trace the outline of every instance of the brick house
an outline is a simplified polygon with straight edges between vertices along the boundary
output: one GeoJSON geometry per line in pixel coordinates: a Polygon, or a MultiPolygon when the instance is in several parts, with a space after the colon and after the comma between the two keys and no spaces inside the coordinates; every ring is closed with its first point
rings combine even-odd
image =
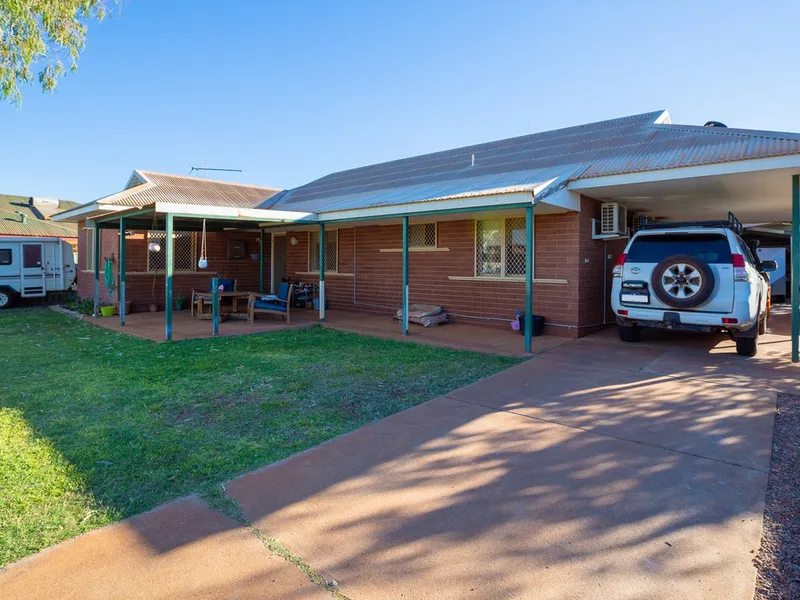
{"type": "MultiPolygon", "coordinates": [[[[122,192],[59,214],[55,219],[79,223],[80,269],[91,273],[95,267],[94,235],[100,235],[99,255],[119,258],[121,232],[125,230],[127,297],[138,311],[153,300],[169,308],[169,296],[207,288],[212,273],[239,280],[239,289],[270,291],[284,278],[319,283],[328,308],[392,314],[406,302],[442,305],[459,322],[506,328],[517,310],[545,316],[545,333],[578,338],[612,321],[607,295],[612,268],[627,239],[629,228],[643,218],[718,218],[733,209],[743,221],[769,222],[787,218],[789,173],[800,170],[800,135],[672,124],[666,110],[647,113],[383,163],[332,174],[299,187],[283,191],[136,170],[122,192]],[[148,251],[148,242],[163,240],[168,223],[174,232],[173,273],[165,273],[166,256],[148,251]],[[209,269],[196,268],[201,225],[205,224],[209,269]],[[761,200],[754,204],[752,193],[757,181],[761,200]]],[[[80,295],[93,295],[93,280],[81,277],[80,295]]]]}

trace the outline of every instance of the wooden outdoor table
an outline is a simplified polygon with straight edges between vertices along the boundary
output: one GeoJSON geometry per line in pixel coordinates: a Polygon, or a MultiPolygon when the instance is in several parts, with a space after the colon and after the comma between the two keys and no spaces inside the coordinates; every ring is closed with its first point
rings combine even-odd
{"type": "MultiPolygon", "coordinates": [[[[239,301],[244,299],[244,308],[246,313],[247,300],[249,296],[249,292],[231,291],[226,291],[222,292],[216,292],[221,305],[223,299],[228,298],[231,300],[231,312],[235,314],[239,313],[239,301]]],[[[196,293],[197,301],[197,311],[198,319],[204,313],[204,304],[207,300],[208,305],[211,306],[212,292],[203,292],[201,293],[196,293]]]]}

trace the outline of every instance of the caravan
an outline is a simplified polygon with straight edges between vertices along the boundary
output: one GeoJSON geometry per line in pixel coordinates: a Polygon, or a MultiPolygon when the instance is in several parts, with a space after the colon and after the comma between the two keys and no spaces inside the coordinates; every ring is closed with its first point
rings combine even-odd
{"type": "Polygon", "coordinates": [[[0,309],[11,307],[19,297],[45,297],[51,292],[67,291],[75,281],[77,272],[72,246],[59,238],[7,237],[0,239],[0,309]]]}

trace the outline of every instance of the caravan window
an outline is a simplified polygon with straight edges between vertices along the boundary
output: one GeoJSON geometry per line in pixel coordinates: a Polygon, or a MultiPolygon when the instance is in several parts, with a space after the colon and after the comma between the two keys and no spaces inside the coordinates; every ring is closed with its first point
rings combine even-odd
{"type": "Polygon", "coordinates": [[[0,249],[0,266],[12,264],[12,249],[0,249]]]}
{"type": "Polygon", "coordinates": [[[22,244],[23,256],[23,268],[36,268],[42,266],[42,246],[39,244],[22,244]]]}

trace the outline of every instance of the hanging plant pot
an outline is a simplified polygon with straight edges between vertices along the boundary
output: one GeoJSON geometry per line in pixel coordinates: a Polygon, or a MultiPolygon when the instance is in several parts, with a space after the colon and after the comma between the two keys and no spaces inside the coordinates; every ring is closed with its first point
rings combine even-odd
{"type": "Polygon", "coordinates": [[[151,303],[148,308],[149,312],[158,312],[159,308],[158,304],[156,303],[151,303]]]}
{"type": "Polygon", "coordinates": [[[161,247],[159,243],[157,242],[150,242],[148,245],[148,250],[151,252],[159,252],[161,251],[161,247]]]}
{"type": "Polygon", "coordinates": [[[111,306],[102,306],[100,307],[101,313],[103,317],[110,317],[114,316],[115,308],[112,304],[111,306]]]}
{"type": "Polygon", "coordinates": [[[200,269],[204,269],[208,267],[207,253],[206,238],[206,219],[203,220],[202,231],[201,248],[200,257],[198,262],[198,266],[200,269]]]}

